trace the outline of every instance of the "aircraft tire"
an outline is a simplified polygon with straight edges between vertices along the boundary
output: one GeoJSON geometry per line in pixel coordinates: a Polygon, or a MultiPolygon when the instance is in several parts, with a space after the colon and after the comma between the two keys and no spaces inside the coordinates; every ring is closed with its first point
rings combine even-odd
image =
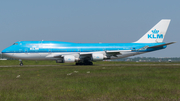
{"type": "Polygon", "coordinates": [[[90,65],[93,65],[93,62],[90,62],[90,65]]]}
{"type": "Polygon", "coordinates": [[[93,65],[93,63],[91,62],[86,62],[82,63],[76,63],[76,65],[93,65]]]}
{"type": "Polygon", "coordinates": [[[85,62],[84,65],[93,65],[93,63],[91,62],[85,62]]]}
{"type": "Polygon", "coordinates": [[[20,66],[23,66],[23,63],[20,63],[20,66]]]}
{"type": "Polygon", "coordinates": [[[83,65],[83,63],[76,63],[76,65],[83,65]]]}

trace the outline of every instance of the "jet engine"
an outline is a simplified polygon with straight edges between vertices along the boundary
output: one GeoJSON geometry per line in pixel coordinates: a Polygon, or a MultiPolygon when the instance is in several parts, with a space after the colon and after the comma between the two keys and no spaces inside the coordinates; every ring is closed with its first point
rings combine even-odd
{"type": "Polygon", "coordinates": [[[70,55],[67,55],[63,57],[64,58],[60,60],[56,60],[56,63],[62,63],[75,62],[75,60],[76,60],[74,56],[70,55]]]}
{"type": "Polygon", "coordinates": [[[102,61],[104,57],[103,54],[95,53],[93,54],[92,55],[92,61],[102,61]]]}
{"type": "Polygon", "coordinates": [[[63,62],[65,63],[70,62],[75,62],[75,57],[71,55],[68,55],[64,56],[63,62]]]}

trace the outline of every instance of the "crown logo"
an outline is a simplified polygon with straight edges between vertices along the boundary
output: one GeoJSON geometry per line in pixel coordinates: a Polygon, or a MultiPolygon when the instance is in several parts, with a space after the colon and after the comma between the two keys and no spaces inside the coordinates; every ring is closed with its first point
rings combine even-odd
{"type": "Polygon", "coordinates": [[[151,31],[153,34],[158,34],[159,32],[160,31],[155,29],[151,31]]]}

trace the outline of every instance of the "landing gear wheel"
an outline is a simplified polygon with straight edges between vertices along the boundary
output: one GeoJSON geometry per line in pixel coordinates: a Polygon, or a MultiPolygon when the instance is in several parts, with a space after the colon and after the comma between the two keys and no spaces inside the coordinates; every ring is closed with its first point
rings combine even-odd
{"type": "Polygon", "coordinates": [[[93,63],[91,62],[89,62],[88,65],[93,65],[93,63]]]}
{"type": "Polygon", "coordinates": [[[20,66],[23,66],[22,60],[20,63],[20,66]]]}
{"type": "Polygon", "coordinates": [[[84,65],[84,63],[76,63],[76,65],[84,65]]]}
{"type": "Polygon", "coordinates": [[[85,62],[84,65],[93,65],[93,63],[91,62],[85,62]]]}
{"type": "Polygon", "coordinates": [[[79,63],[76,63],[76,65],[79,65],[79,63]]]}
{"type": "Polygon", "coordinates": [[[92,61],[91,63],[90,61],[89,65],[93,65],[92,61]]]}
{"type": "Polygon", "coordinates": [[[93,63],[91,62],[81,62],[83,63],[79,62],[81,63],[76,63],[76,65],[93,65],[93,63]]]}

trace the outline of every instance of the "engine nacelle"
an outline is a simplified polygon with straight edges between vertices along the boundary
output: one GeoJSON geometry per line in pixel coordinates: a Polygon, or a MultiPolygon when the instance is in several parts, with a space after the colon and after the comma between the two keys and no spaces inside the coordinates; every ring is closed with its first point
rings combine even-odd
{"type": "Polygon", "coordinates": [[[71,62],[75,62],[75,57],[71,55],[66,55],[65,57],[64,55],[63,61],[64,63],[71,62]]]}
{"type": "Polygon", "coordinates": [[[93,55],[92,53],[92,61],[102,61],[104,57],[103,54],[98,53],[94,53],[93,55]]]}

